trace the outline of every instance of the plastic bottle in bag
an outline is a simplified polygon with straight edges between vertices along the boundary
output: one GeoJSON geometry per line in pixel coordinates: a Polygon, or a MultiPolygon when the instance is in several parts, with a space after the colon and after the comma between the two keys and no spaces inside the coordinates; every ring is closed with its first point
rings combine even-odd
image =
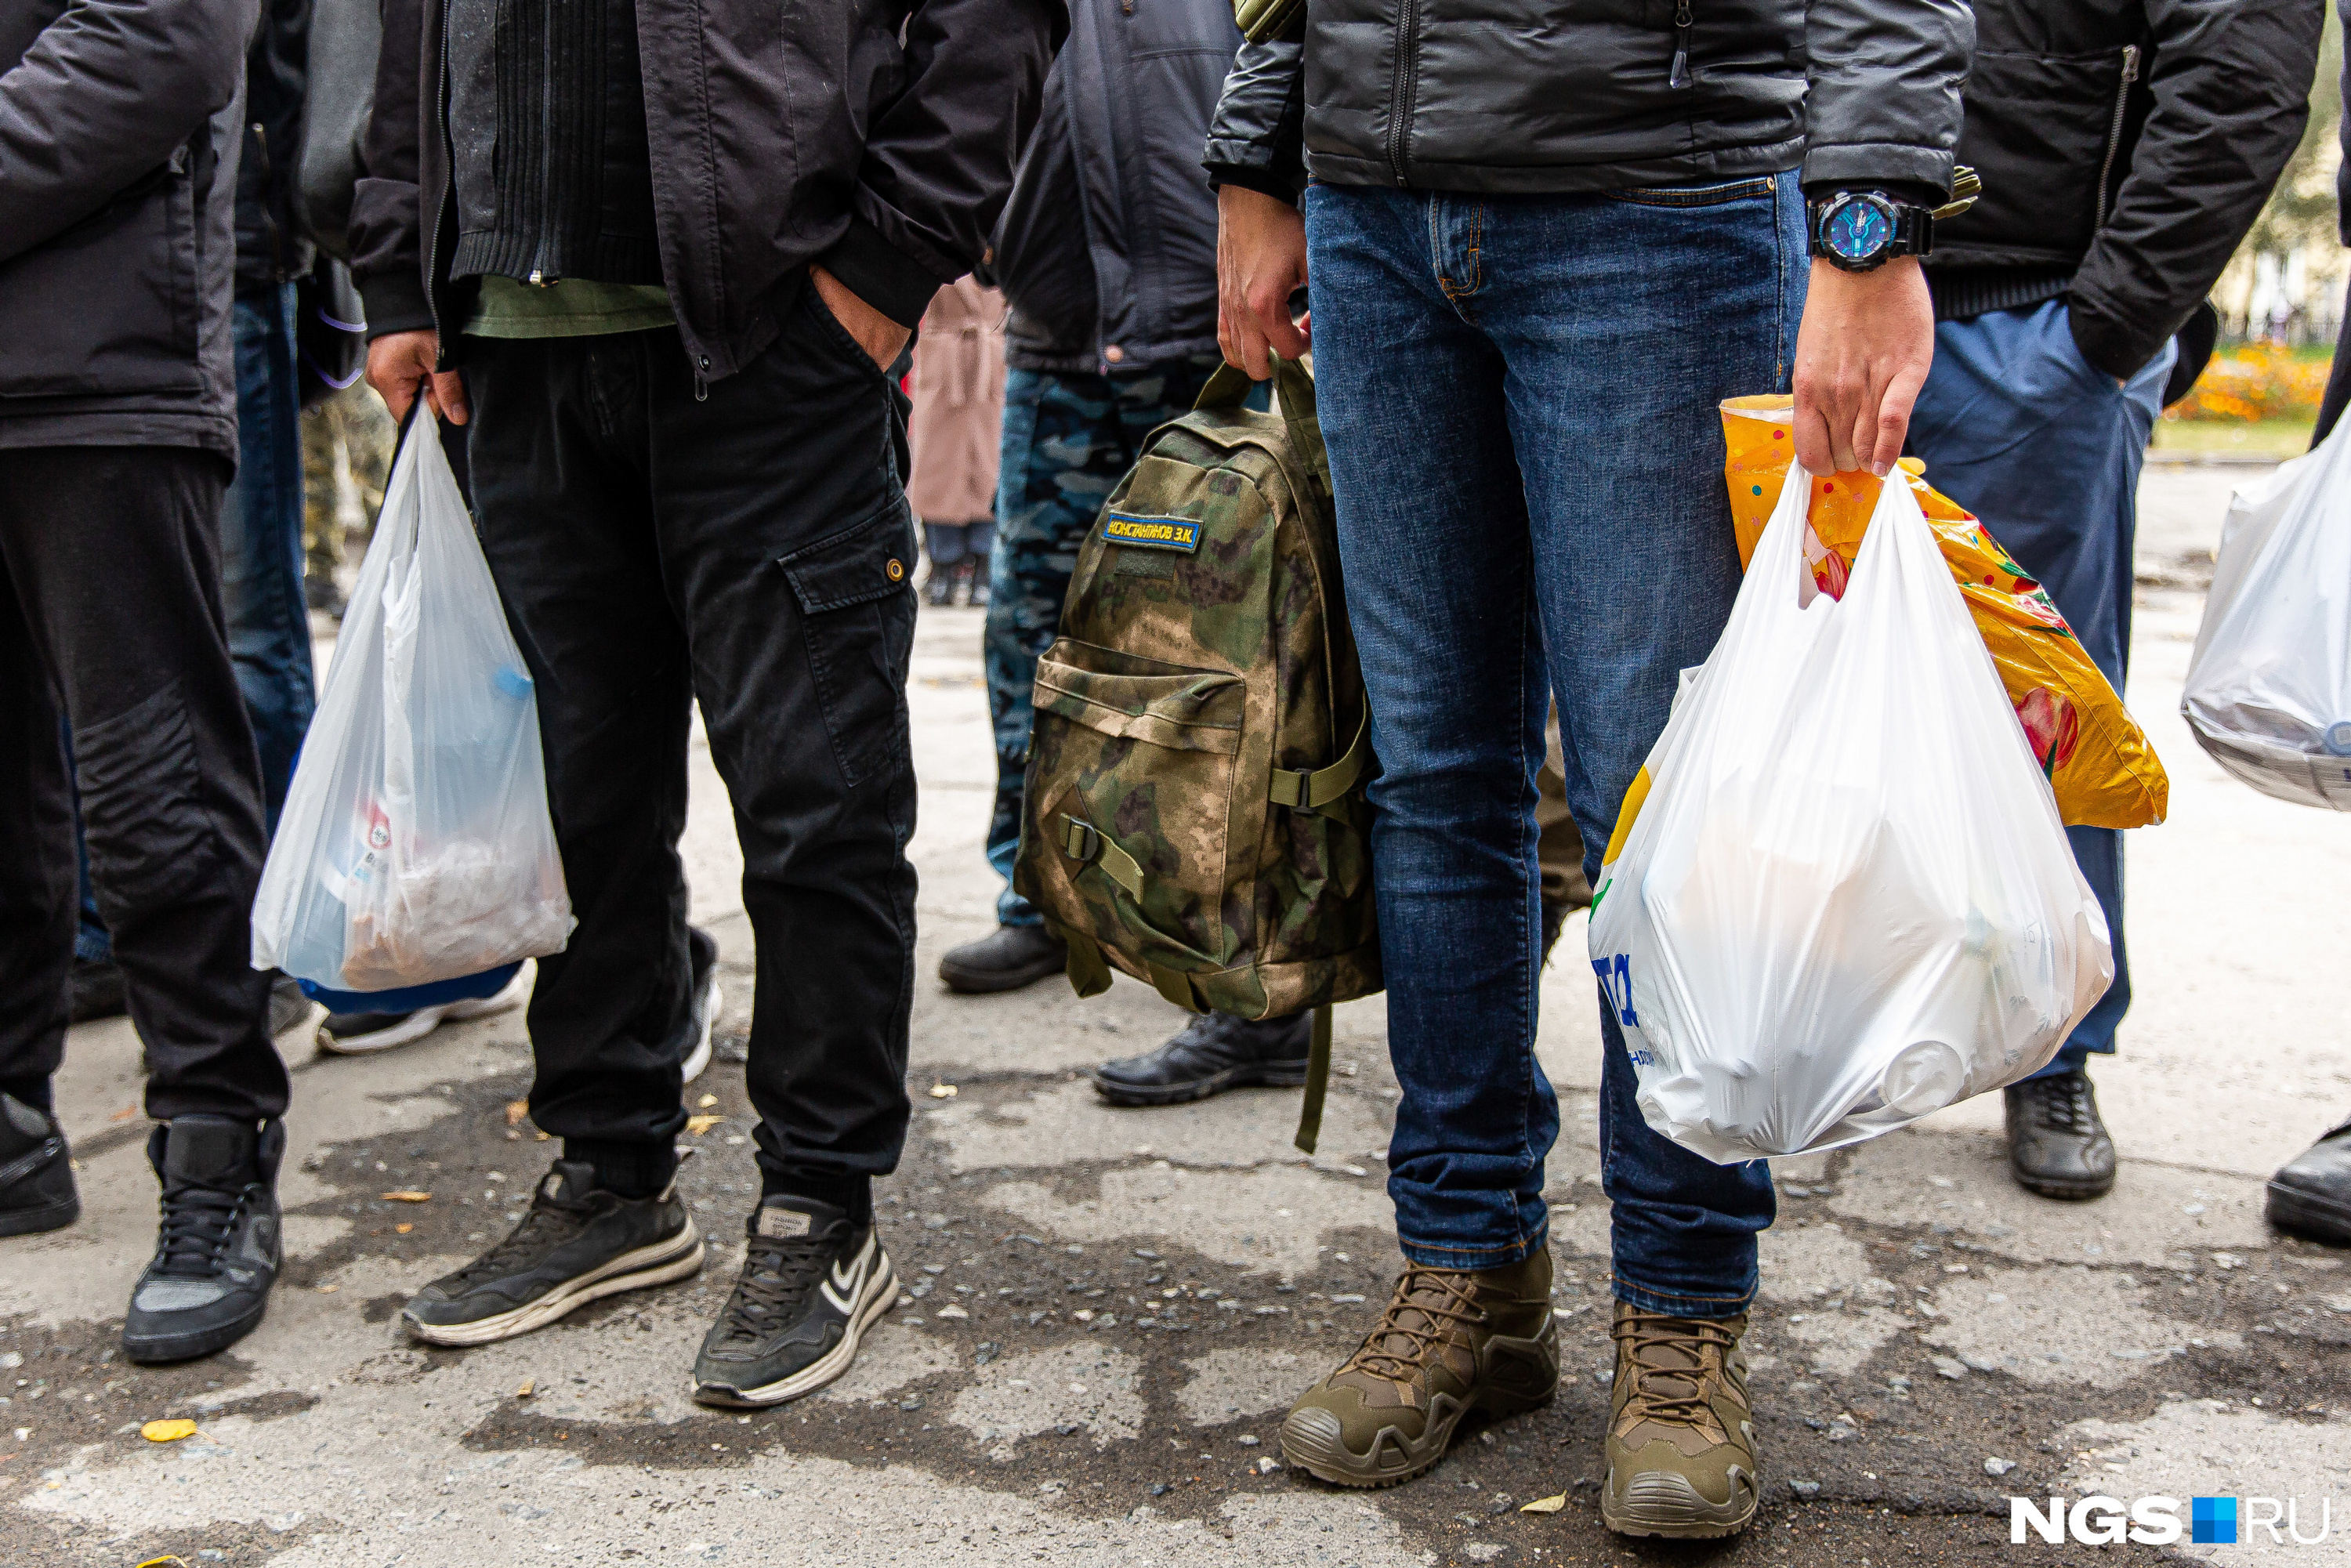
{"type": "Polygon", "coordinates": [[[266,863],[253,914],[253,962],[334,991],[376,993],[469,976],[563,948],[573,921],[547,804],[534,692],[430,418],[413,422],[394,465],[386,497],[266,863]]]}
{"type": "Polygon", "coordinates": [[[1590,954],[1635,1065],[1644,1119],[1674,1142],[1720,1163],[1830,1148],[1886,1132],[1952,1103],[2022,1079],[2044,1065],[2113,977],[2107,926],[2069,851],[2053,794],[1909,486],[1885,486],[1841,600],[1822,591],[1803,550],[1807,477],[1797,469],[1770,519],[1721,640],[1689,683],[1626,800],[1604,864],[1590,925],[1590,954]]]}

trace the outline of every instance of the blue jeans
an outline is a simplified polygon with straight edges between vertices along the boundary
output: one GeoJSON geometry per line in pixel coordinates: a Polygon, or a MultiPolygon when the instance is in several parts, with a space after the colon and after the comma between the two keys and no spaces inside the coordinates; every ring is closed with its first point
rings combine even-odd
{"type": "MultiPolygon", "coordinates": [[[[2064,301],[2053,301],[1939,324],[1934,366],[1911,418],[1909,448],[1928,464],[1928,481],[1980,517],[1991,535],[2048,591],[2093,660],[2120,694],[2126,672],[2133,590],[2136,492],[2147,444],[2176,350],[2169,343],[2123,388],[2083,359],[2073,339],[2064,301]]],[[[2123,834],[2113,829],[2071,827],[2066,831],[2078,864],[2100,903],[2112,936],[2115,977],[2107,991],[2043,1073],[2081,1070],[2090,1053],[2110,1053],[2131,996],[2124,938],[2123,834]]]]}
{"type": "MultiPolygon", "coordinates": [[[[1541,935],[1535,806],[1549,698],[1558,696],[1568,795],[1594,878],[1621,800],[1666,721],[1680,669],[1703,662],[1725,624],[1740,577],[1721,467],[1719,399],[1787,388],[1807,271],[1801,193],[1792,173],[1694,188],[1567,197],[1488,198],[1317,184],[1308,193],[1307,221],[1320,419],[1332,460],[1349,611],[1364,667],[1381,772],[1370,793],[1391,1055],[1404,1092],[1389,1157],[1402,1249],[1416,1263],[1458,1268],[1507,1266],[1544,1245],[1543,1162],[1559,1125],[1556,1097],[1535,1059],[1541,935]]],[[[1605,1057],[1599,1116],[1617,1298],[1678,1316],[1729,1317],[1745,1310],[1756,1289],[1756,1235],[1773,1219],[1774,1193],[1762,1163],[1721,1166],[1668,1143],[1642,1120],[1621,1035],[1602,1006],[1605,1057]]]]}
{"type": "MultiPolygon", "coordinates": [[[[299,393],[295,350],[295,287],[289,283],[271,290],[240,290],[234,298],[233,330],[238,399],[239,465],[224,503],[220,528],[222,588],[231,655],[262,764],[266,825],[273,832],[316,702],[308,616],[304,592],[303,507],[299,393]]],[[[107,961],[112,946],[89,888],[86,852],[82,854],[81,912],[75,955],[82,962],[107,961]]]]}

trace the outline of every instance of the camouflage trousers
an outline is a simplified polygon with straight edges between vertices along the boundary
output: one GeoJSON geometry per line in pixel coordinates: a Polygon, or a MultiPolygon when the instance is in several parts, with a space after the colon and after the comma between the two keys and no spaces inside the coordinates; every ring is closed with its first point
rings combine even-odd
{"type": "Polygon", "coordinates": [[[348,472],[358,493],[363,536],[371,531],[382,500],[397,431],[378,396],[363,383],[356,383],[329,396],[304,413],[300,422],[304,481],[306,577],[315,608],[339,609],[341,601],[338,573],[346,554],[342,514],[342,476],[348,472]]]}
{"type": "Polygon", "coordinates": [[[1108,497],[1136,461],[1141,445],[1154,428],[1189,411],[1219,361],[1203,355],[1109,375],[1010,370],[1007,376],[997,517],[983,653],[998,776],[986,858],[1007,883],[997,907],[1002,925],[1035,925],[1041,917],[1009,887],[1021,822],[1023,780],[1032,726],[1031,696],[1037,663],[1054,641],[1079,549],[1108,497]]]}

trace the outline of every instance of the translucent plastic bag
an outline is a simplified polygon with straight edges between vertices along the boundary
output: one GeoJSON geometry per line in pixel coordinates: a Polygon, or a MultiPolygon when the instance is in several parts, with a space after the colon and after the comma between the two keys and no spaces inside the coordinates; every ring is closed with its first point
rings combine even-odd
{"type": "Polygon", "coordinates": [[[1803,552],[1807,478],[1798,469],[1766,528],[1724,633],[1704,666],[1687,674],[1672,716],[1627,797],[1608,850],[1590,926],[1590,953],[1638,1073],[1638,1103],[1651,1127],[1719,1163],[1832,1148],[1891,1130],[1960,1099],[2013,1082],[2043,1066],[2112,979],[2107,926],[2074,865],[2047,782],[1910,487],[1885,486],[1842,600],[1820,591],[1803,552]]]}
{"type": "Polygon", "coordinates": [[[564,948],[573,921],[548,806],[534,693],[430,417],[413,422],[394,464],[377,525],[264,870],[252,916],[252,962],[335,990],[378,991],[455,978],[564,948]]]}
{"type": "Polygon", "coordinates": [[[2351,810],[2351,421],[2344,421],[2317,449],[2234,491],[2183,695],[2182,712],[2204,748],[2229,771],[2266,794],[2297,803],[2351,810]]]}

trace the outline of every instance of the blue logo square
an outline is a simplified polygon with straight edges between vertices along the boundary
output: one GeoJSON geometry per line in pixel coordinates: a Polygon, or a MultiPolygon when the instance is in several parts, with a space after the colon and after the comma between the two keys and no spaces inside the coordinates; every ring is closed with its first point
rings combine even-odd
{"type": "Polygon", "coordinates": [[[2233,1498],[2196,1497],[2191,1500],[2191,1543],[2236,1543],[2238,1540],[2237,1500],[2233,1498]]]}

